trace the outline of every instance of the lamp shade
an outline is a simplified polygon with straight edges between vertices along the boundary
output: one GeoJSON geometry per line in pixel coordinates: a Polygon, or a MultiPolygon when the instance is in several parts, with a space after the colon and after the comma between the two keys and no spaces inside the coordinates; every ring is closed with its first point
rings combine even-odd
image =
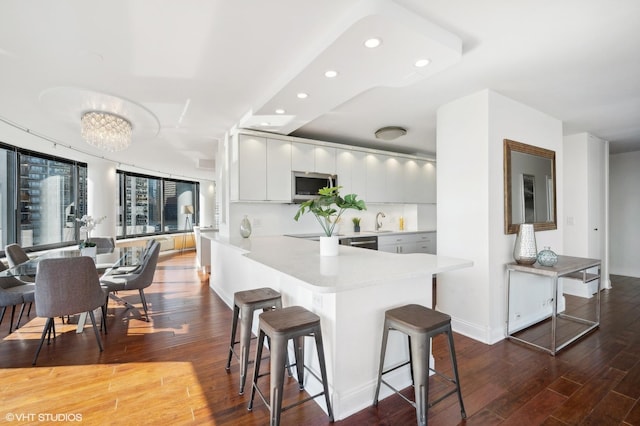
{"type": "Polygon", "coordinates": [[[182,213],[185,214],[192,214],[194,213],[194,209],[193,205],[186,205],[182,206],[182,213]]]}

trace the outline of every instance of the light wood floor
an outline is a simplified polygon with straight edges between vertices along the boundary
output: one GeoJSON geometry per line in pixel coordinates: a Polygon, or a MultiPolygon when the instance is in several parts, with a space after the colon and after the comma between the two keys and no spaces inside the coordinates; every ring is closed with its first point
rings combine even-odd
{"type": "MultiPolygon", "coordinates": [[[[161,260],[153,284],[146,293],[151,312],[151,322],[141,321],[113,302],[109,305],[108,334],[102,334],[105,351],[100,353],[89,325],[83,334],[75,334],[75,325],[63,325],[57,320],[58,336],[51,345],[44,345],[36,367],[30,365],[45,321],[33,314],[18,331],[8,335],[8,316],[0,327],[0,423],[27,424],[60,423],[65,419],[82,425],[105,424],[166,424],[255,425],[268,424],[268,411],[258,398],[251,413],[247,411],[248,392],[241,396],[237,394],[239,367],[234,360],[230,374],[225,371],[231,311],[209,288],[207,278],[196,270],[192,252],[161,260]]],[[[434,425],[473,425],[516,424],[522,426],[546,424],[640,425],[640,279],[613,276],[614,291],[604,291],[602,327],[554,357],[512,342],[503,341],[490,346],[456,334],[455,338],[464,400],[468,416],[466,422],[461,420],[456,397],[450,397],[429,410],[429,424],[434,425]]],[[[415,410],[395,395],[338,423],[346,425],[396,425],[415,424],[415,410]]],[[[290,425],[329,425],[327,417],[314,403],[307,403],[282,413],[282,423],[290,425]]],[[[447,362],[444,340],[437,337],[433,345],[437,365],[446,368],[447,362]]],[[[285,399],[292,401],[302,397],[294,381],[290,379],[286,382],[285,399]]],[[[137,292],[119,294],[140,307],[137,292]]],[[[441,390],[436,382],[432,387],[433,393],[441,390]]],[[[378,352],[379,348],[361,348],[378,352]]]]}

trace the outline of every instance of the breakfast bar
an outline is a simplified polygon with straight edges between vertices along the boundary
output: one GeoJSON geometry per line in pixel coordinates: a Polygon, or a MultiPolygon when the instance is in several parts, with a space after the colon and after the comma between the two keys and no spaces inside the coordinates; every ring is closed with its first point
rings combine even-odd
{"type": "MultiPolygon", "coordinates": [[[[270,287],[281,292],[284,306],[300,305],[320,316],[328,374],[329,387],[336,420],[344,418],[372,404],[376,382],[384,313],[388,309],[411,303],[430,307],[432,278],[436,274],[472,266],[472,262],[468,260],[425,254],[395,254],[340,245],[338,256],[320,257],[318,242],[282,236],[242,238],[230,238],[213,234],[202,237],[211,240],[211,287],[231,308],[234,292],[262,287],[270,287]]],[[[409,358],[406,340],[392,333],[389,339],[386,365],[398,364],[409,358]]],[[[396,370],[389,380],[399,389],[410,385],[409,366],[396,370]]],[[[317,372],[317,359],[311,355],[316,351],[311,348],[306,352],[310,358],[304,362],[317,372]]],[[[311,395],[320,385],[310,380],[306,388],[311,395]]],[[[258,322],[254,320],[254,334],[258,322]]],[[[380,399],[390,395],[389,390],[380,399]]]]}

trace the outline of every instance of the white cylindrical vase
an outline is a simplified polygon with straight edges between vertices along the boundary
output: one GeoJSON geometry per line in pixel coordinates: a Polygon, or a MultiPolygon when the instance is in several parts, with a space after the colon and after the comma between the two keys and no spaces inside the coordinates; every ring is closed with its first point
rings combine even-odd
{"type": "Polygon", "coordinates": [[[320,256],[337,256],[339,252],[339,238],[336,236],[327,237],[323,235],[320,239],[320,256]]]}

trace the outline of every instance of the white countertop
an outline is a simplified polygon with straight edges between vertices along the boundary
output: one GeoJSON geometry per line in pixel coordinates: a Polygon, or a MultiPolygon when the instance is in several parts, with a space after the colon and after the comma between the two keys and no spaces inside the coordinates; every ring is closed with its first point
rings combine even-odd
{"type": "Polygon", "coordinates": [[[319,255],[319,242],[283,236],[253,237],[247,239],[222,237],[216,234],[203,236],[216,242],[242,251],[245,257],[298,279],[312,286],[314,291],[330,293],[384,284],[391,281],[422,277],[429,277],[434,274],[472,266],[473,262],[469,260],[420,253],[406,254],[397,254],[339,245],[339,256],[323,257],[319,255]]]}

